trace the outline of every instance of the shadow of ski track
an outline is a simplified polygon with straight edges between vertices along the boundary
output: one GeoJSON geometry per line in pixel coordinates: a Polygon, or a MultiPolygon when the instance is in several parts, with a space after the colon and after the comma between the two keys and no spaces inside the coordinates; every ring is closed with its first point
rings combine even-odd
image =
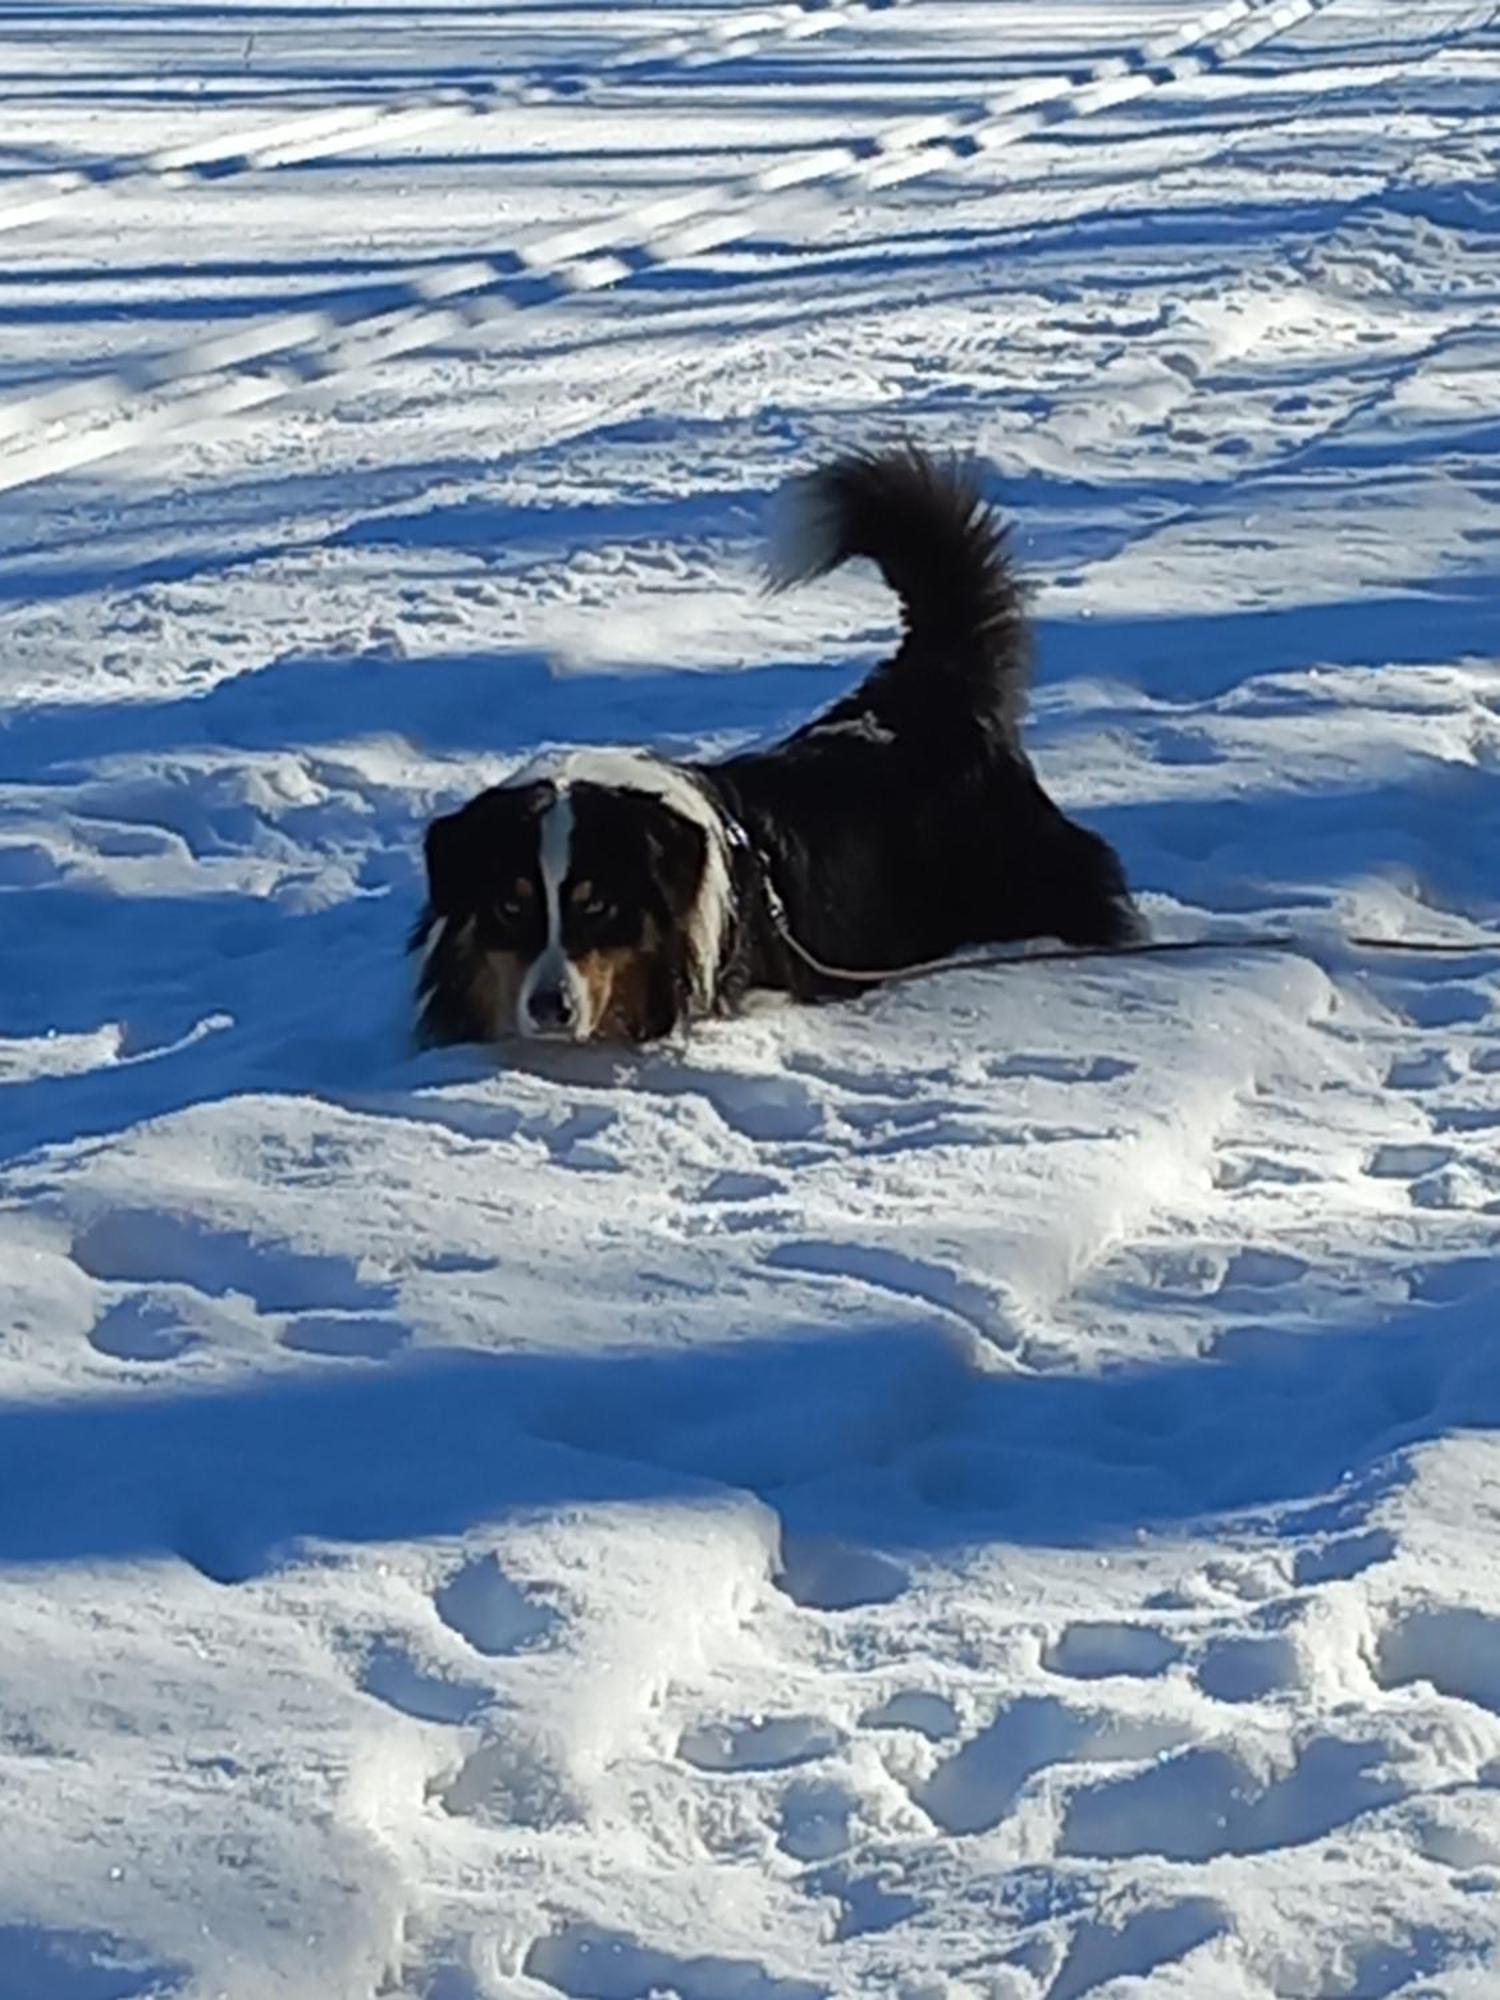
{"type": "Polygon", "coordinates": [[[60,70],[31,72],[32,88],[19,88],[12,80],[17,73],[0,71],[6,104],[23,107],[110,109],[128,108],[152,112],[181,107],[197,111],[206,106],[271,116],[292,109],[310,112],[341,107],[364,98],[383,105],[393,92],[433,88],[446,80],[442,71],[423,70],[371,83],[369,70],[330,72],[325,82],[287,83],[272,69],[234,89],[226,80],[231,71],[239,72],[239,58],[227,55],[219,71],[198,71],[184,65],[182,82],[174,87],[158,76],[143,76],[138,84],[123,84],[118,71],[109,73],[91,85],[59,82],[60,70]]]}
{"type": "MultiPolygon", "coordinates": [[[[972,231],[957,223],[948,237],[923,250],[921,229],[885,234],[862,255],[857,240],[822,258],[800,252],[794,269],[776,275],[781,289],[802,284],[820,293],[819,318],[838,318],[820,296],[830,275],[846,285],[862,277],[883,279],[888,293],[891,271],[936,282],[988,264],[997,265],[997,289],[1020,290],[1038,283],[1037,266],[1056,254],[1074,295],[1093,269],[1089,259],[1106,259],[1105,275],[1115,284],[1129,282],[1126,274],[1106,268],[1109,253],[1138,248],[1152,256],[1150,282],[1160,284],[1160,252],[1171,245],[1200,253],[1194,279],[1211,284],[1233,275],[1216,253],[1259,241],[1281,257],[1391,200],[1424,214],[1427,201],[1442,201],[1448,219],[1484,227],[1486,181],[1478,178],[1429,190],[1366,191],[1343,203],[1300,199],[1180,205],[1165,211],[1126,207],[1110,198],[1115,183],[1105,184],[1097,213],[972,231]]],[[[270,311],[337,302],[350,288],[327,291],[287,283],[302,276],[364,276],[372,292],[398,263],[376,256],[365,262],[329,260],[226,264],[221,259],[175,267],[173,295],[134,301],[134,316],[163,323],[241,319],[270,311]],[[275,286],[269,291],[180,291],[185,280],[220,277],[275,286]]],[[[602,155],[389,156],[366,157],[361,167],[409,165],[435,173],[504,163],[519,173],[546,167],[553,179],[558,159],[613,158],[646,167],[654,157],[663,164],[660,177],[642,173],[634,187],[640,195],[682,184],[682,158],[782,150],[775,146],[730,146],[697,152],[679,147],[619,151],[602,155]]],[[[636,274],[634,289],[643,297],[688,290],[753,295],[766,274],[710,267],[677,271],[651,266],[636,274]]],[[[21,299],[6,314],[17,325],[78,324],[110,316],[88,298],[32,304],[21,299]]],[[[950,209],[967,194],[980,198],[993,191],[994,175],[944,173],[928,188],[907,189],[907,202],[950,209]]],[[[6,276],[0,288],[40,283],[90,285],[90,276],[52,269],[26,277],[6,276]]],[[[1097,148],[1097,136],[1060,129],[1028,143],[1097,148]]],[[[1369,149],[1373,170],[1390,151],[1398,167],[1410,149],[1389,141],[1369,149]]],[[[899,101],[881,98],[865,107],[871,121],[900,114],[899,101]]],[[[573,177],[578,186],[596,186],[618,197],[618,183],[597,173],[573,177]]],[[[1034,184],[1018,163],[1007,184],[1017,193],[1034,184]]],[[[348,171],[345,161],[310,162],[313,171],[348,171]]],[[[1405,121],[1420,107],[1403,93],[1398,106],[1405,121]]],[[[434,259],[417,256],[401,261],[399,268],[418,268],[434,259]]],[[[1386,98],[1372,106],[1361,96],[1374,125],[1386,98]]],[[[104,363],[102,356],[75,364],[82,372],[104,363]]],[[[1284,149],[1305,165],[1305,148],[1284,149]]],[[[759,98],[744,105],[763,112],[759,98]]],[[[24,375],[9,386],[25,388],[24,375]]],[[[130,274],[137,283],[150,272],[130,274]]]]}
{"type": "MultiPolygon", "coordinates": [[[[1208,458],[1199,478],[1116,472],[1106,481],[1044,473],[991,474],[988,492],[1009,521],[1023,574],[1115,553],[1167,519],[1252,494],[1262,518],[1296,499],[1291,477],[1330,464],[1380,475],[1451,463],[1482,479],[1500,452],[1500,422],[1418,423],[1399,439],[1315,435],[1249,467],[1208,458]],[[1069,545],[1059,563],[1057,520],[1069,545]]],[[[443,549],[491,561],[501,573],[513,554],[531,559],[681,531],[758,552],[766,493],[759,484],[722,485],[666,496],[649,488],[605,503],[527,504],[475,495],[422,508],[410,505],[445,482],[499,481],[522,459],[535,469],[552,455],[545,445],[484,459],[462,457],[396,465],[379,475],[383,490],[375,510],[316,540],[331,547],[443,549]]],[[[122,500],[105,528],[62,521],[0,551],[0,602],[39,604],[110,588],[178,582],[268,560],[310,543],[307,530],[286,532],[286,516],[347,509],[347,481],[324,471],[231,482],[214,490],[213,522],[205,529],[195,515],[192,544],[130,563],[117,553],[80,560],[79,550],[171,539],[185,516],[180,496],[122,500]]],[[[1361,645],[1371,627],[1419,630],[1425,606],[1431,643],[1410,657],[1433,658],[1447,644],[1484,652],[1489,605],[1500,592],[1500,574],[1482,571],[1466,579],[1458,570],[1445,576],[1401,578],[1402,589],[1383,598],[1273,612],[1223,613],[1220,626],[1248,633],[1255,621],[1320,619],[1330,636],[1351,622],[1361,645]]],[[[1359,379],[1377,387],[1407,366],[1381,358],[1300,362],[1277,373],[1284,393],[1308,394],[1328,381],[1359,379]]],[[[1038,414],[1047,398],[1023,382],[998,383],[982,397],[986,416],[1003,403],[1038,414]]],[[[720,421],[684,416],[679,425],[685,439],[703,438],[719,477],[728,451],[720,421]]],[[[920,436],[925,418],[954,413],[955,391],[908,397],[906,430],[920,436]]],[[[868,425],[850,416],[826,448],[893,435],[889,411],[881,410],[868,425]]],[[[627,412],[584,433],[595,450],[638,437],[638,416],[627,412]]],[[[570,342],[572,349],[631,347],[630,324],[570,342]]],[[[837,315],[799,310],[756,321],[757,333],[837,315]]],[[[1337,649],[1302,658],[1333,662],[1345,657],[1349,641],[1339,640],[1337,649]]],[[[790,422],[796,413],[773,406],[763,414],[790,422]]],[[[974,384],[956,391],[960,403],[978,395],[974,384]]],[[[570,435],[556,448],[564,454],[580,442],[570,435]]],[[[546,366],[544,351],[522,365],[546,366]]],[[[1251,660],[1248,641],[1233,656],[1251,660]]]]}
{"type": "Polygon", "coordinates": [[[177,1553],[219,1583],[259,1576],[302,1538],[355,1542],[452,1534],[518,1509],[671,1497],[687,1503],[728,1485],[772,1502],[792,1526],[841,1526],[840,1476],[867,1538],[914,1551],[1003,1539],[1031,1546],[1106,1546],[1139,1531],[1276,1511],[1278,1533],[1313,1536],[1356,1528],[1408,1475],[1406,1447],[1500,1420],[1500,1334],[1492,1292],[1410,1311],[1392,1326],[1302,1333],[1243,1324],[1206,1357],[1092,1377],[975,1375],[941,1335],[898,1326],[653,1355],[420,1356],[371,1368],[329,1368],[227,1389],[0,1406],[0,1562],[60,1562],[177,1553]]]}
{"type": "MultiPolygon", "coordinates": [[[[354,6],[310,10],[303,0],[283,0],[283,4],[270,4],[270,0],[225,0],[225,4],[191,4],[191,0],[120,0],[116,4],[62,4],[49,10],[30,0],[18,5],[0,3],[0,24],[43,26],[50,39],[62,28],[113,26],[154,37],[163,23],[212,33],[221,23],[233,23],[238,48],[249,29],[290,38],[298,29],[326,41],[332,16],[340,28],[362,26],[368,28],[391,27],[393,16],[389,6],[354,6]]],[[[590,25],[599,18],[573,0],[434,0],[429,4],[403,5],[394,18],[403,25],[450,21],[462,26],[471,22],[492,30],[501,18],[507,23],[541,20],[551,29],[571,15],[590,25]]],[[[660,18],[659,0],[610,0],[610,13],[621,16],[639,15],[655,26],[660,18]]]]}
{"type": "MultiPolygon", "coordinates": [[[[623,495],[604,504],[534,505],[476,497],[419,508],[411,506],[438,485],[500,480],[520,461],[538,467],[554,448],[544,445],[538,450],[397,464],[379,474],[379,507],[342,528],[285,529],[286,519],[352,512],[347,475],[320,470],[214,487],[212,519],[206,531],[195,525],[193,543],[132,563],[110,550],[169,539],[189,514],[181,495],[150,495],[118,505],[107,527],[63,521],[55,533],[42,530],[0,552],[0,603],[40,604],[107,589],[176,582],[273,559],[292,550],[320,547],[449,548],[466,559],[460,573],[472,582],[483,576],[470,559],[486,557],[502,575],[511,557],[567,556],[593,545],[680,533],[701,542],[719,540],[759,552],[761,515],[767,495],[761,486],[706,488],[665,498],[651,492],[623,495]]],[[[595,445],[631,434],[633,415],[588,431],[595,445]]],[[[716,434],[717,425],[683,419],[684,433],[716,434]]],[[[557,450],[578,442],[569,435],[557,450]]]]}
{"type": "MultiPolygon", "coordinates": [[[[235,291],[181,290],[181,279],[196,274],[191,266],[185,266],[171,292],[156,298],[132,297],[128,309],[132,321],[163,325],[229,322],[322,309],[341,295],[322,288],[272,287],[273,270],[252,274],[265,280],[263,289],[235,291]]],[[[77,300],[30,303],[7,302],[3,307],[3,320],[9,328],[73,327],[96,321],[107,326],[118,326],[122,310],[118,297],[99,296],[96,304],[77,300]]],[[[371,281],[372,307],[384,309],[379,298],[379,280],[371,281]]],[[[23,393],[28,384],[22,379],[8,385],[11,393],[23,393]]],[[[52,383],[56,372],[33,377],[33,384],[52,383]]],[[[78,374],[92,373],[93,363],[74,364],[78,374]]],[[[388,296],[393,305],[404,295],[393,289],[388,296]]]]}
{"type": "MultiPolygon", "coordinates": [[[[424,753],[460,757],[515,755],[554,742],[646,744],[685,756],[700,742],[742,732],[771,736],[841,695],[888,649],[893,636],[880,627],[846,665],[769,663],[749,668],[558,673],[536,653],[285,658],[222,682],[206,693],[164,699],[54,704],[21,709],[0,722],[0,784],[78,782],[93,761],[210,745],[264,752],[344,746],[362,734],[403,736],[424,753]]],[[[1436,664],[1461,655],[1487,656],[1500,603],[1500,575],[1485,572],[1466,580],[1437,579],[1391,595],[1200,615],[1037,620],[1035,681],[1041,688],[1077,678],[1106,678],[1172,703],[1212,699],[1249,678],[1309,668],[1436,664]]],[[[358,526],[346,539],[361,545],[580,548],[591,539],[628,540],[644,521],[656,532],[686,521],[702,528],[713,497],[677,503],[538,511],[524,525],[515,512],[476,502],[358,526]]],[[[1035,540],[1051,481],[1014,482],[1035,540]]],[[[1055,497],[1060,511],[1076,515],[1081,489],[1059,483],[1055,497]]],[[[1046,743],[1045,719],[1031,740],[1046,743]]]]}
{"type": "Polygon", "coordinates": [[[1248,609],[1190,617],[1149,616],[1108,620],[1047,618],[1038,621],[1036,684],[1053,685],[1080,676],[1119,680],[1153,698],[1175,703],[1214,700],[1252,677],[1299,672],[1314,667],[1439,666],[1463,656],[1488,658],[1500,608],[1500,575],[1485,573],[1472,577],[1413,582],[1409,591],[1308,605],[1248,609]]]}
{"type": "MultiPolygon", "coordinates": [[[[8,97],[17,102],[104,102],[112,105],[159,100],[223,108],[286,100],[308,110],[445,88],[504,84],[506,72],[472,58],[473,30],[463,9],[423,30],[431,59],[411,62],[408,34],[384,55],[377,37],[395,21],[408,28],[409,12],[365,15],[367,50],[362,59],[327,61],[326,31],[317,35],[318,48],[303,56],[294,24],[305,26],[309,15],[183,10],[183,24],[191,38],[176,49],[170,72],[153,80],[141,59],[143,41],[155,49],[170,9],[137,25],[119,16],[104,15],[86,53],[120,50],[116,67],[7,66],[0,74],[8,97]],[[252,67],[244,60],[246,34],[265,37],[252,67]]],[[[692,116],[711,115],[731,92],[763,123],[767,91],[792,91],[796,113],[825,111],[866,122],[930,110],[934,83],[983,91],[1053,67],[1029,50],[1010,59],[971,52],[933,55],[908,36],[904,48],[853,59],[832,54],[828,38],[816,38],[804,50],[771,49],[686,69],[669,58],[604,78],[614,101],[629,107],[632,99],[692,116]]],[[[566,68],[579,71],[621,49],[617,34],[557,19],[570,10],[505,9],[513,22],[534,12],[545,40],[510,44],[506,69],[524,78],[555,60],[555,38],[569,32],[566,68]]],[[[58,26],[0,10],[8,41],[18,52],[33,42],[55,51],[58,26]]],[[[1073,62],[1108,52],[1089,42],[1073,49],[1073,62]]],[[[339,19],[353,28],[358,13],[339,19]]],[[[69,12],[66,28],[81,19],[69,12]]]]}
{"type": "MultiPolygon", "coordinates": [[[[652,300],[680,300],[685,293],[744,307],[789,298],[798,303],[754,321],[757,328],[807,323],[830,326],[889,307],[893,291],[931,306],[952,295],[971,306],[979,280],[990,300],[1053,289],[1065,323],[1095,291],[1158,293],[1168,281],[1191,297],[1194,287],[1217,300],[1244,277],[1248,258],[1258,254],[1269,278],[1345,230],[1390,214],[1485,234],[1479,208],[1487,183],[1476,180],[1389,194],[1378,190],[1345,202],[1212,202],[1153,213],[1112,199],[1106,186],[1096,207],[1063,219],[976,227],[964,218],[967,204],[993,194],[968,175],[944,175],[903,190],[913,215],[944,217],[874,238],[848,235],[821,252],[758,233],[738,247],[745,255],[721,264],[647,265],[632,275],[629,304],[644,311],[652,300]],[[838,280],[841,303],[829,303],[829,281],[838,280]],[[1162,259],[1171,251],[1180,261],[1169,268],[1162,259]]],[[[1010,372],[996,382],[996,392],[1026,390],[1030,385],[1010,372]]],[[[1490,292],[1464,298],[1477,312],[1494,302],[1490,292]]],[[[1435,293],[1430,303],[1451,311],[1451,303],[1435,293]]],[[[1424,298],[1412,290],[1409,303],[1420,310],[1424,298]]],[[[726,318],[722,331],[732,335],[737,322],[726,318]]]]}

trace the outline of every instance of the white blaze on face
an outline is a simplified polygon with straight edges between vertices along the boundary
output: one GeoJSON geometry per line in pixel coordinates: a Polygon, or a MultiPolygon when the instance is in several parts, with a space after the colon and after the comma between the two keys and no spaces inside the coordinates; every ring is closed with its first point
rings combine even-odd
{"type": "Polygon", "coordinates": [[[734,898],[724,823],[705,791],[683,770],[647,752],[626,748],[597,747],[571,751],[549,765],[559,783],[594,784],[604,789],[646,795],[701,829],[705,837],[706,857],[702,878],[684,921],[689,947],[690,1010],[698,1017],[712,1013],[720,965],[733,916],[734,898]]]}
{"type": "Polygon", "coordinates": [[[562,1032],[582,1040],[592,1031],[587,990],[565,955],[562,936],[563,906],[562,890],[571,865],[574,818],[573,802],[565,784],[559,784],[556,798],[543,815],[539,825],[539,863],[546,919],[546,942],[527,971],[517,999],[517,1027],[520,1035],[533,1037],[559,1031],[539,1024],[532,1011],[532,1001],[539,991],[558,990],[566,995],[571,1005],[571,1026],[562,1032]]]}
{"type": "Polygon", "coordinates": [[[574,813],[568,795],[570,785],[581,785],[652,798],[704,832],[706,852],[703,874],[682,923],[688,946],[689,1013],[698,1018],[714,1011],[719,970],[734,916],[734,893],[725,824],[707,792],[685,771],[645,750],[602,746],[541,754],[515,773],[509,783],[549,779],[558,789],[557,800],[543,817],[541,867],[547,896],[548,942],[541,957],[528,972],[518,1003],[518,1031],[525,1036],[540,1033],[526,1002],[547,977],[561,975],[574,1008],[573,1038],[585,1040],[593,1029],[588,991],[566,960],[561,944],[561,890],[570,868],[574,813]],[[547,856],[549,841],[555,858],[549,870],[547,856]]]}

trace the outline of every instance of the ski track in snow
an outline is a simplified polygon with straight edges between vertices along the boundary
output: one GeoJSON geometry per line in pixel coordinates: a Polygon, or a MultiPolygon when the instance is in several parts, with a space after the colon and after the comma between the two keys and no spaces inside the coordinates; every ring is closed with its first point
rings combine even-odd
{"type": "MultiPolygon", "coordinates": [[[[1500,1974],[1500,1251],[1500,945],[1445,959],[1350,953],[1338,932],[1500,937],[1499,482],[1500,28],[1491,5],[1333,0],[1248,54],[902,186],[784,213],[752,240],[356,377],[255,423],[178,437],[10,498],[0,578],[0,2000],[647,2000],[1141,2000],[1482,2000],[1500,1974]],[[1037,590],[1036,757],[1059,796],[1118,843],[1160,929],[1295,928],[1305,952],[952,974],[835,1010],[769,1008],[642,1056],[407,1052],[402,953],[424,820],[548,740],[737,744],[825,702],[886,645],[890,606],[857,574],[767,603],[754,567],[764,497],[819,453],[900,430],[990,457],[1037,590]]],[[[11,191],[92,160],[227,143],[262,117],[368,110],[369,151],[178,186],[120,177],[21,235],[0,284],[0,381],[100,374],[529,229],[566,230],[898,120],[1087,74],[1205,9],[909,2],[800,42],[757,13],[713,66],[400,136],[379,112],[497,74],[585,74],[633,47],[704,37],[724,10],[61,9],[0,22],[11,191]]]]}
{"type": "Polygon", "coordinates": [[[79,468],[182,428],[266,408],[309,386],[423,350],[529,308],[548,307],[625,281],[655,262],[674,266],[775,228],[789,196],[800,205],[811,188],[843,195],[864,187],[884,190],[1024,139],[1062,119],[1085,117],[1243,57],[1325,7],[1333,0],[1221,0],[1209,13],[1078,74],[1029,80],[1017,90],[926,119],[900,119],[848,135],[842,144],[779,157],[751,174],[694,187],[588,223],[525,239],[520,248],[395,272],[373,291],[358,291],[229,334],[16,399],[0,408],[0,435],[13,443],[0,464],[0,488],[7,490],[79,468]]]}

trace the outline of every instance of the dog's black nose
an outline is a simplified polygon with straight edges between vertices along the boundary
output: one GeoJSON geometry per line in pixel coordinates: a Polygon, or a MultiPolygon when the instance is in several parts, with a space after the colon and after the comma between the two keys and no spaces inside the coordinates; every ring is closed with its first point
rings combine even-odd
{"type": "Polygon", "coordinates": [[[574,1012],[571,997],[563,985],[546,984],[537,987],[529,997],[528,1008],[534,1027],[541,1032],[567,1031],[573,1026],[574,1012]]]}

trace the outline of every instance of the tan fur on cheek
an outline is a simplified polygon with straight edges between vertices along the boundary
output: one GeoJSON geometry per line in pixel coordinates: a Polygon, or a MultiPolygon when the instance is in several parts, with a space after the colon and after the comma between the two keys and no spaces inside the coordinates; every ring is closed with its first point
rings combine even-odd
{"type": "Polygon", "coordinates": [[[645,1036],[653,960],[648,946],[628,946],[587,952],[572,962],[588,996],[589,1020],[583,1039],[639,1042],[645,1036]]]}

